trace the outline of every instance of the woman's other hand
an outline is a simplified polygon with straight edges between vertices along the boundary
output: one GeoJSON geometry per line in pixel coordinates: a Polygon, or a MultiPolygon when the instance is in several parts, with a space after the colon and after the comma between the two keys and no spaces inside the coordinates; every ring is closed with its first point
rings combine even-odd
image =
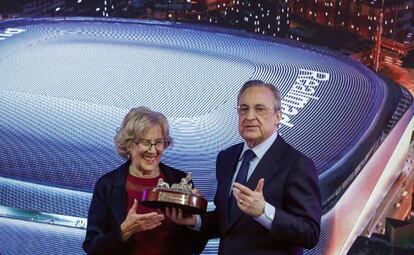
{"type": "Polygon", "coordinates": [[[136,214],[138,203],[135,198],[133,206],[129,210],[126,219],[122,222],[121,227],[120,225],[123,240],[126,240],[136,232],[139,232],[153,229],[161,225],[163,220],[164,220],[165,216],[156,212],[154,212],[143,214],[136,214]]]}

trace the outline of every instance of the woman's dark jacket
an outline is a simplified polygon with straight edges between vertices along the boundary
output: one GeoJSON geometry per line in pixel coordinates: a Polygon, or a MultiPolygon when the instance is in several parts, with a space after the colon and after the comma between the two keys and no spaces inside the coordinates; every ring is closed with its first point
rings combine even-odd
{"type": "MultiPolygon", "coordinates": [[[[102,176],[96,183],[88,215],[88,222],[85,240],[83,243],[83,248],[88,255],[103,254],[130,254],[131,245],[135,238],[130,238],[126,241],[122,241],[120,225],[126,218],[126,212],[127,196],[125,184],[130,162],[126,162],[118,168],[102,176]]],[[[200,253],[204,247],[195,244],[195,239],[198,233],[185,226],[179,226],[173,236],[176,244],[174,248],[169,254],[196,254],[200,253]]],[[[164,181],[170,184],[175,183],[179,183],[187,174],[181,171],[170,167],[160,162],[160,170],[165,177],[164,181]]]]}

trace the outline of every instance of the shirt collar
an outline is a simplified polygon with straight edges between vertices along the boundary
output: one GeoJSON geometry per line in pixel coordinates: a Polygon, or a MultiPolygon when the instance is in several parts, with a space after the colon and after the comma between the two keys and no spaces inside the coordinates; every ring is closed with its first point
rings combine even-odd
{"type": "Polygon", "coordinates": [[[239,161],[242,160],[242,156],[246,150],[251,149],[252,149],[258,159],[260,160],[271,146],[273,144],[277,137],[278,133],[276,132],[274,132],[271,136],[266,139],[261,143],[250,149],[245,141],[243,148],[241,155],[240,153],[239,161]]]}

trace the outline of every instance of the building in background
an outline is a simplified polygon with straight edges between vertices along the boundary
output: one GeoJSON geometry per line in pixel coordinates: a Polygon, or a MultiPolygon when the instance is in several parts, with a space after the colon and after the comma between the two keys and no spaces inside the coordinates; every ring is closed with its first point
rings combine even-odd
{"type": "Polygon", "coordinates": [[[20,0],[13,2],[10,0],[5,0],[9,2],[4,6],[4,10],[0,10],[1,19],[5,19],[17,17],[34,17],[45,16],[49,17],[64,16],[118,17],[142,19],[147,19],[164,20],[186,22],[197,22],[218,25],[237,29],[241,29],[265,35],[277,36],[284,37],[290,23],[288,0],[260,0],[256,1],[238,0],[20,0]]]}
{"type": "Polygon", "coordinates": [[[322,25],[331,27],[337,30],[351,32],[368,39],[375,40],[379,23],[379,17],[382,9],[384,14],[383,21],[383,36],[387,38],[395,40],[400,32],[411,28],[413,16],[414,4],[414,0],[384,0],[383,6],[380,0],[328,0],[324,1],[320,0],[309,1],[295,0],[291,0],[287,2],[291,8],[291,12],[298,17],[322,25]]]}
{"type": "MultiPolygon", "coordinates": [[[[287,1],[295,20],[301,24],[306,24],[307,27],[320,26],[324,26],[330,28],[334,31],[341,33],[345,32],[354,34],[364,39],[380,44],[382,49],[380,61],[387,61],[398,65],[402,64],[401,58],[407,56],[414,48],[413,32],[414,0],[328,0],[324,1],[318,0],[311,1],[293,0],[287,1]],[[382,32],[382,36],[378,35],[382,32]]],[[[370,61],[366,61],[367,51],[353,53],[358,59],[368,65],[372,64],[375,58],[375,54],[379,54],[380,49],[374,47],[369,57],[370,61]],[[365,56],[360,60],[358,56],[365,56]]],[[[299,35],[296,39],[302,39],[299,35]]],[[[289,35],[294,36],[291,32],[289,35]]]]}
{"type": "Polygon", "coordinates": [[[287,0],[279,1],[281,0],[260,0],[256,1],[240,0],[234,0],[232,6],[226,9],[223,20],[225,24],[231,27],[238,28],[242,28],[247,31],[266,35],[284,37],[288,28],[290,23],[289,18],[289,8],[287,4],[287,0]]]}

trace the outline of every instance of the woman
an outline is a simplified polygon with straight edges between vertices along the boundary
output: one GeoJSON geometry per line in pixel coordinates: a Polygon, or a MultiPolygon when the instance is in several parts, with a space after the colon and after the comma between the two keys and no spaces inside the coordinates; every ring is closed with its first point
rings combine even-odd
{"type": "Polygon", "coordinates": [[[101,177],[96,183],[89,211],[87,231],[83,247],[88,254],[143,254],[147,255],[156,254],[188,254],[199,253],[193,244],[196,233],[188,228],[176,224],[153,209],[147,208],[139,203],[143,190],[155,187],[160,177],[170,184],[179,182],[186,174],[183,172],[170,167],[160,162],[163,152],[172,144],[172,139],[169,135],[169,127],[166,117],[162,114],[151,110],[145,107],[139,107],[131,110],[125,117],[115,139],[118,154],[127,160],[123,165],[101,177]]]}

